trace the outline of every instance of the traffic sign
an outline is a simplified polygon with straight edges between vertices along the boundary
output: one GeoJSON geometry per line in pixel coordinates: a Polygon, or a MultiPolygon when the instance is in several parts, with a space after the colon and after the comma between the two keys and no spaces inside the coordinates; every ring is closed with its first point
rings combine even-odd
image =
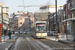
{"type": "Polygon", "coordinates": [[[67,27],[67,30],[71,29],[69,28],[71,27],[67,27]]]}

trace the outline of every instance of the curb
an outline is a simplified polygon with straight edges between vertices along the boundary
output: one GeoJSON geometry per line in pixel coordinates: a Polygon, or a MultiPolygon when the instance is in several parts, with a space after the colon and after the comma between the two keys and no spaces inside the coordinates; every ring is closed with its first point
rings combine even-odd
{"type": "Polygon", "coordinates": [[[67,42],[62,40],[58,40],[59,42],[67,44],[73,44],[71,42],[67,42]]]}
{"type": "Polygon", "coordinates": [[[13,44],[14,43],[11,43],[7,46],[9,47],[4,50],[10,50],[12,48],[13,44]]]}
{"type": "Polygon", "coordinates": [[[75,43],[67,42],[60,40],[58,41],[65,44],[66,44],[70,46],[74,44],[75,46],[75,43]]]}

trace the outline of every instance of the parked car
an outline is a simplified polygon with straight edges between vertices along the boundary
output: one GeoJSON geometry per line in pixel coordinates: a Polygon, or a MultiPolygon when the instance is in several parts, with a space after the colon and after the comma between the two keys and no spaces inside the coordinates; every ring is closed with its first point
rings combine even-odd
{"type": "Polygon", "coordinates": [[[19,34],[19,32],[17,31],[15,31],[15,34],[19,34]]]}
{"type": "Polygon", "coordinates": [[[55,36],[56,35],[58,35],[58,34],[55,30],[53,35],[55,36]]]}
{"type": "Polygon", "coordinates": [[[20,34],[23,34],[23,31],[20,31],[20,34]]]}
{"type": "Polygon", "coordinates": [[[26,31],[23,31],[24,34],[26,34],[26,31]]]}
{"type": "Polygon", "coordinates": [[[53,36],[53,33],[55,32],[51,31],[50,34],[50,36],[53,36]]]}
{"type": "Polygon", "coordinates": [[[47,35],[50,36],[52,36],[56,34],[56,32],[54,31],[47,31],[47,35]]]}

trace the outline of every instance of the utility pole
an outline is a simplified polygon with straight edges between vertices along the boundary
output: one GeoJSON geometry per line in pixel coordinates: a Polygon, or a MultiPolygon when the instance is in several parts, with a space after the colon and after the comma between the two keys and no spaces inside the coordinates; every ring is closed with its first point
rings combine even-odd
{"type": "Polygon", "coordinates": [[[50,28],[51,28],[50,25],[50,12],[48,12],[48,17],[49,25],[49,36],[50,34],[51,29],[50,28]]]}
{"type": "Polygon", "coordinates": [[[50,13],[49,11],[48,15],[49,27],[49,32],[50,30],[50,13]]]}
{"type": "Polygon", "coordinates": [[[31,15],[27,16],[29,17],[29,31],[30,29],[30,19],[31,15]]]}
{"type": "Polygon", "coordinates": [[[57,30],[57,0],[55,0],[56,12],[56,32],[57,30]]]}
{"type": "MultiPolygon", "coordinates": [[[[58,35],[58,31],[57,20],[57,0],[55,0],[55,4],[56,10],[56,39],[58,35]]],[[[59,39],[59,38],[58,37],[58,39],[59,39]]]]}

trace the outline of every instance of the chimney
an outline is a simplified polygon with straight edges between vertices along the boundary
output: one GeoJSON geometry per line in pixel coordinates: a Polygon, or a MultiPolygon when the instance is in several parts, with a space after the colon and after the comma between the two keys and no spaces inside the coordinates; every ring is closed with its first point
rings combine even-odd
{"type": "Polygon", "coordinates": [[[19,11],[16,12],[21,13],[19,11]]]}

